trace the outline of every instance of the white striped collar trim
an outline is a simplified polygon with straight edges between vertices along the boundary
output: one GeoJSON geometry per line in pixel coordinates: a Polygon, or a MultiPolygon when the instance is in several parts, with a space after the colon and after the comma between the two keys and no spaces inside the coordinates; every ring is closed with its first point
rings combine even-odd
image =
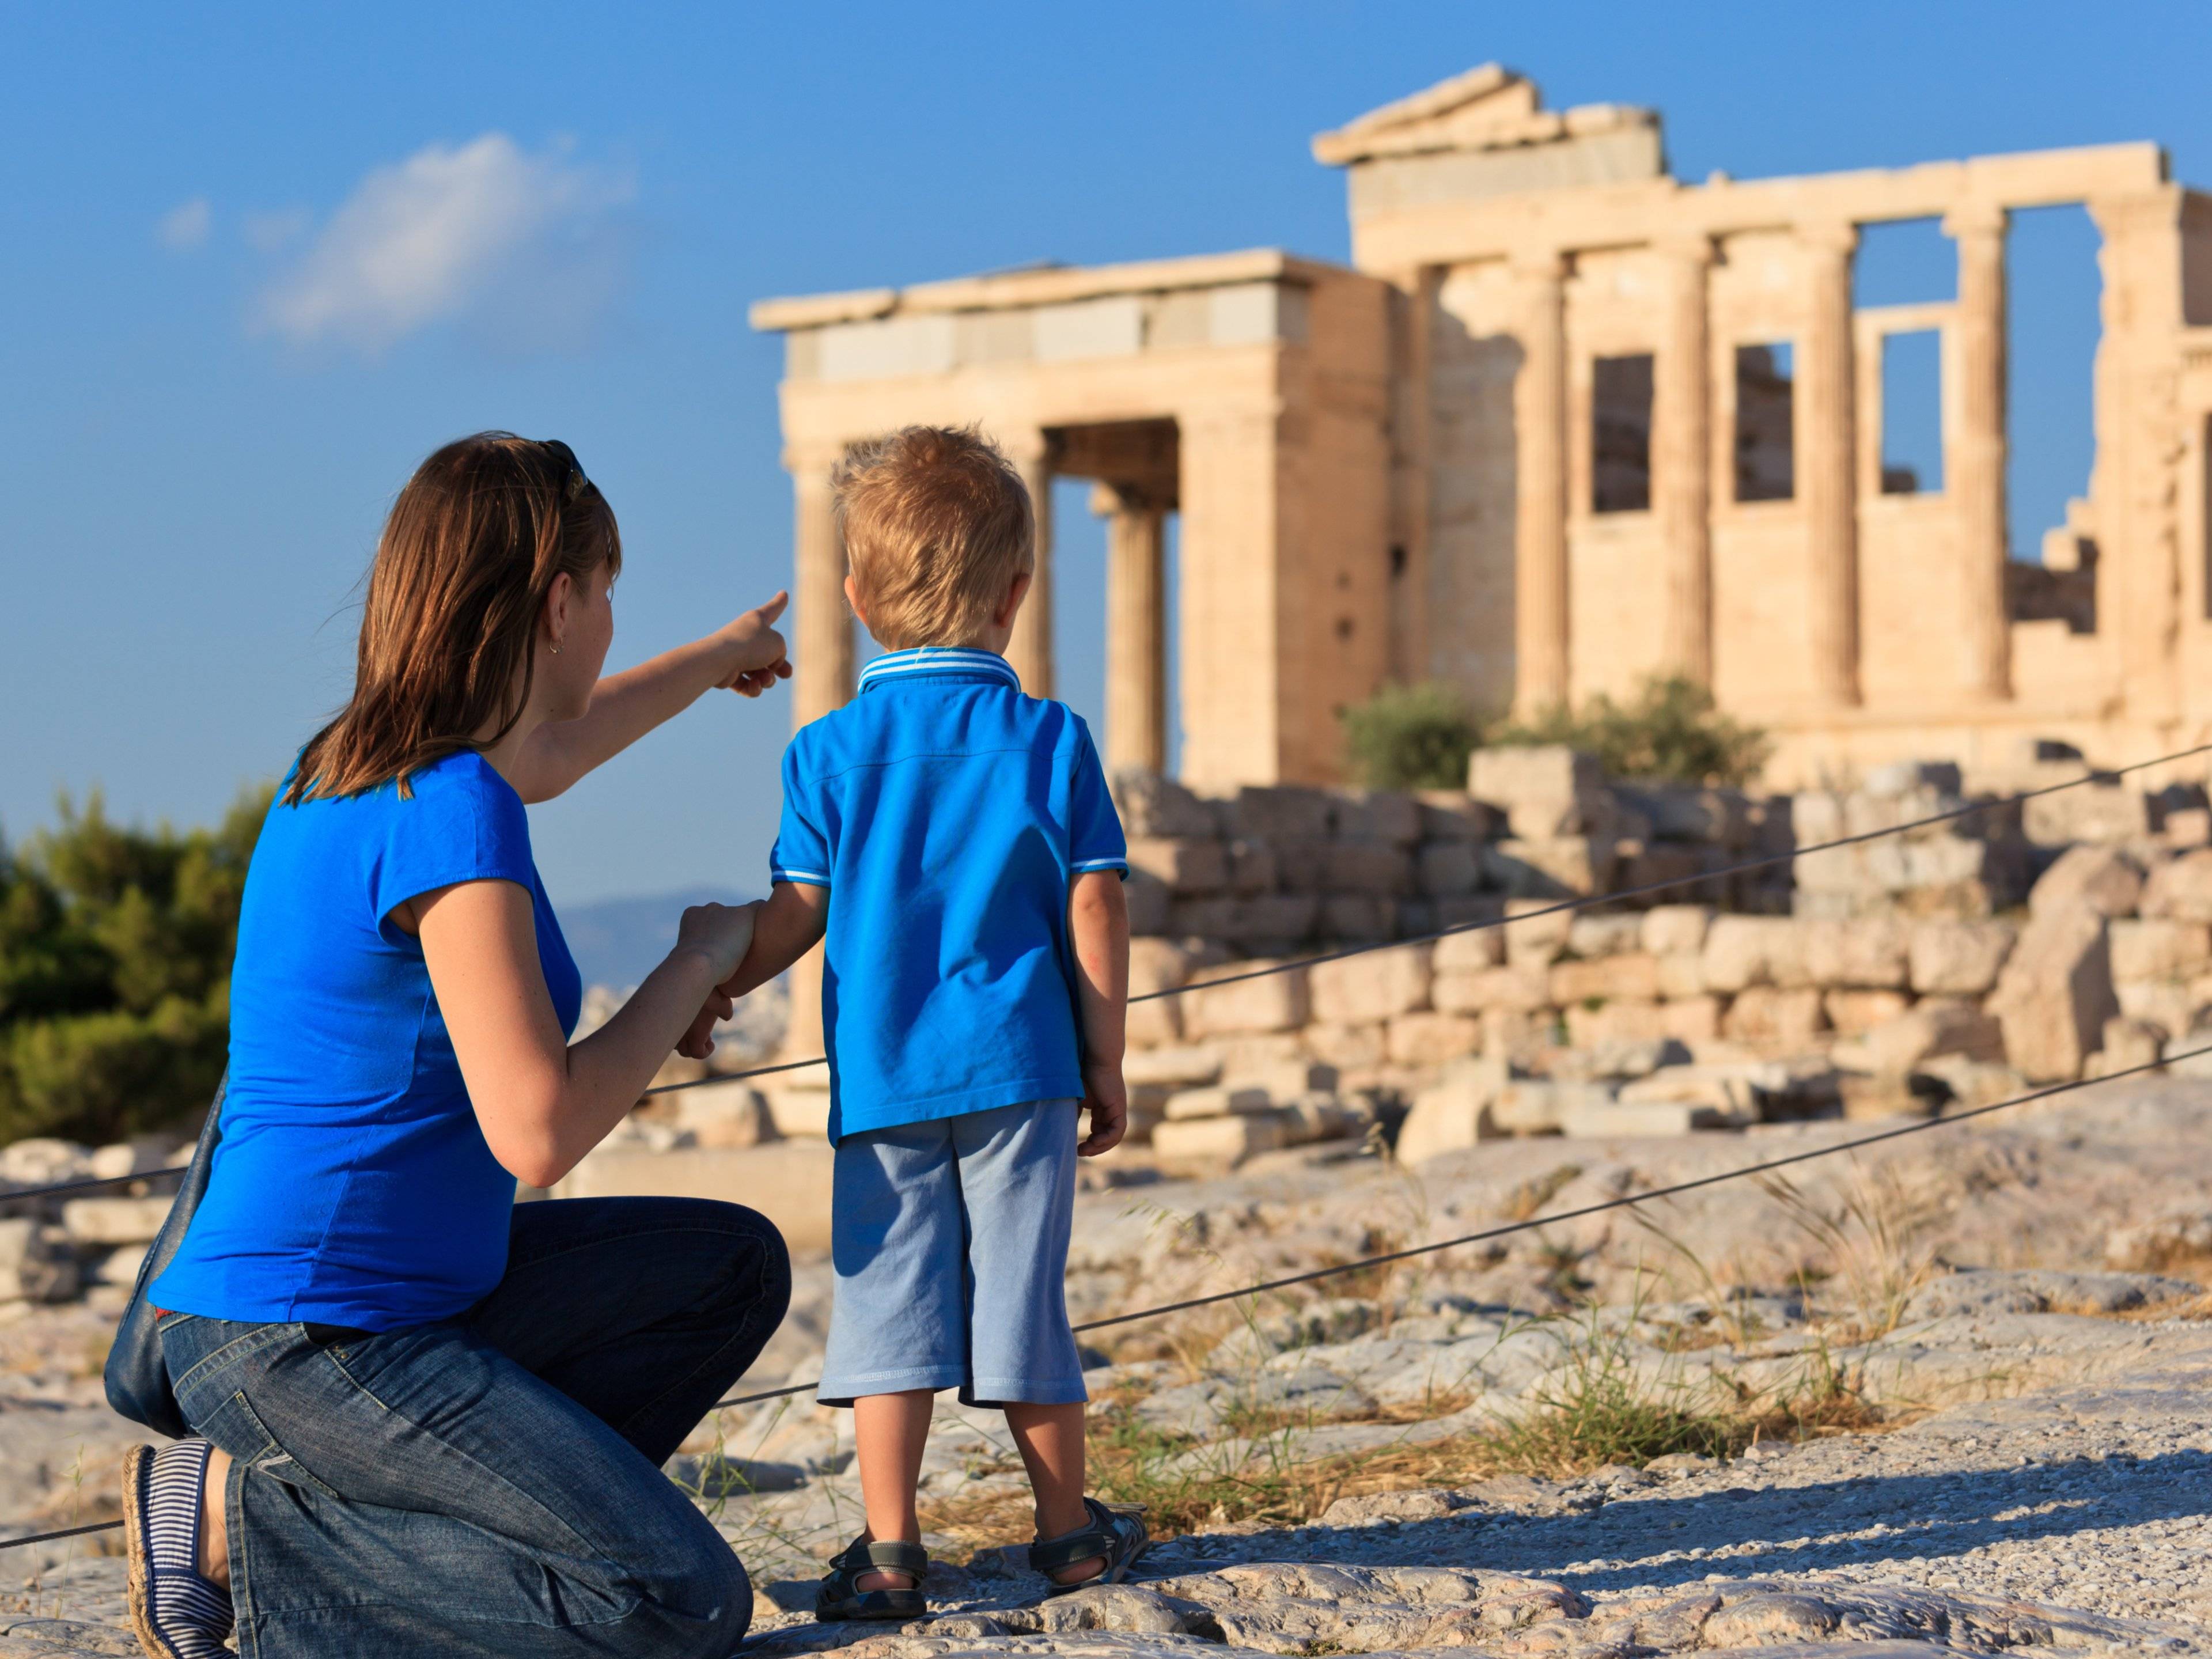
{"type": "Polygon", "coordinates": [[[935,674],[968,678],[998,678],[1016,690],[1021,689],[1018,674],[1004,658],[988,651],[955,647],[919,647],[885,653],[869,663],[859,676],[858,689],[865,690],[874,682],[912,676],[935,674]]]}

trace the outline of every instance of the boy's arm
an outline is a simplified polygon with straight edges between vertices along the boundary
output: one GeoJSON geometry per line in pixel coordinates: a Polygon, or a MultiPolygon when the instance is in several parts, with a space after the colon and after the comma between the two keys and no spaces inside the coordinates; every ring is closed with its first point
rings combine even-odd
{"type": "Polygon", "coordinates": [[[733,975],[716,988],[676,1049],[690,1058],[704,1059],[713,1051],[712,1028],[732,1012],[735,1001],[786,970],[824,936],[830,894],[829,888],[779,881],[758,912],[751,945],[733,975]]]}
{"type": "Polygon", "coordinates": [[[1129,926],[1121,877],[1117,870],[1079,872],[1071,885],[1068,926],[1076,965],[1076,994],[1084,1050],[1085,1103],[1091,1115],[1091,1133],[1077,1149],[1081,1156],[1096,1156],[1109,1151],[1121,1140],[1127,1130],[1127,1103],[1121,1067],[1125,1052],[1129,951],[1129,926]]]}

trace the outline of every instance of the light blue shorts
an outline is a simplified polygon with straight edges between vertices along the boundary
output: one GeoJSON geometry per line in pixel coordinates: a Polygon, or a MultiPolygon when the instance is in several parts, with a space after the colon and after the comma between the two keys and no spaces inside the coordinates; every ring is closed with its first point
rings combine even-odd
{"type": "Polygon", "coordinates": [[[957,1387],[965,1405],[1079,1403],[1088,1397],[1066,1308],[1064,1279],[1072,1224],[1079,1102],[1067,1099],[1021,1104],[843,1136],[835,1152],[832,1229],[835,1295],[818,1401],[844,1407],[862,1395],[957,1387]]]}

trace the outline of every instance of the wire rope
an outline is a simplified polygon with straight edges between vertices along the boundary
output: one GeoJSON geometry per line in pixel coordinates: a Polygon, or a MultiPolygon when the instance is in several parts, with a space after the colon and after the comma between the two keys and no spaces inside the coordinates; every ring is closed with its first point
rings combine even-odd
{"type": "MultiPolygon", "coordinates": [[[[2013,1097],[1635,1194],[1358,1260],[1075,1324],[1076,1333],[1102,1329],[1253,1296],[1644,1204],[1978,1119],[2001,1110],[2162,1068],[2212,1053],[2209,1045],[2093,1078],[2058,1083],[2013,1097]]],[[[2165,756],[1987,800],[1708,871],[1597,895],[1572,897],[1533,909],[1455,925],[1408,939],[1359,945],[1129,999],[1134,1004],[1211,987],[1237,983],[1365,954],[1686,887],[2021,804],[2027,800],[2212,752],[2209,742],[2165,756]]],[[[185,1174],[189,1165],[0,1192],[0,1205],[185,1174]]],[[[826,1063],[826,1055],[647,1089],[647,1097],[805,1068],[826,1063]]],[[[120,1528],[121,1521],[111,1521],[0,1540],[2,1551],[120,1528]]],[[[708,1409],[716,1411],[803,1394],[817,1385],[811,1382],[725,1399],[708,1409]]]]}

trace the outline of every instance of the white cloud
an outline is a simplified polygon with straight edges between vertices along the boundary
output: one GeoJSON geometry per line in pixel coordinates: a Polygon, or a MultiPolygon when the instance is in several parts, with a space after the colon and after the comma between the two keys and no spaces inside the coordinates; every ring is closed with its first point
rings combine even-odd
{"type": "Polygon", "coordinates": [[[510,349],[530,351],[563,349],[589,328],[618,286],[626,264],[628,234],[617,212],[635,194],[627,176],[569,160],[561,149],[532,155],[503,133],[489,132],[457,148],[434,144],[366,175],[295,264],[263,292],[258,324],[297,343],[340,343],[372,354],[432,325],[459,319],[510,349]]]}
{"type": "Polygon", "coordinates": [[[197,197],[182,203],[161,217],[156,228],[157,238],[163,247],[178,252],[191,251],[206,244],[212,224],[212,206],[205,197],[197,197]]]}
{"type": "Polygon", "coordinates": [[[311,222],[311,216],[305,208],[293,208],[276,210],[248,212],[244,217],[243,231],[246,242],[258,252],[272,253],[305,233],[311,222]]]}

